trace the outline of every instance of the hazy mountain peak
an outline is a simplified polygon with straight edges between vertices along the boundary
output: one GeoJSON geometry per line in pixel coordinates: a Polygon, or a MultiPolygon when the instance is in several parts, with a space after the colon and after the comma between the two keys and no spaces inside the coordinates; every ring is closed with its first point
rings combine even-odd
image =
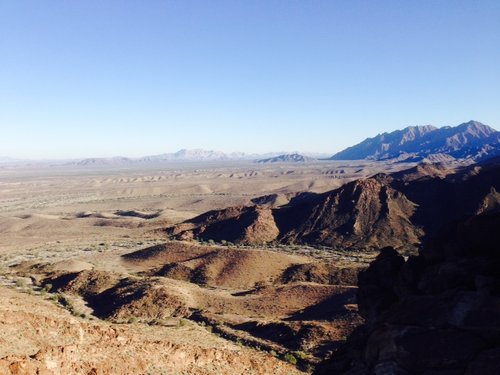
{"type": "Polygon", "coordinates": [[[489,126],[477,121],[472,120],[470,121],[459,125],[455,128],[462,130],[460,131],[465,131],[471,134],[478,135],[483,135],[488,136],[492,134],[497,132],[496,130],[489,126]]]}
{"type": "Polygon", "coordinates": [[[297,153],[292,153],[294,154],[287,154],[279,155],[274,157],[257,160],[257,163],[277,163],[281,162],[284,163],[292,163],[312,161],[314,160],[313,158],[302,155],[297,153]]]}
{"type": "Polygon", "coordinates": [[[438,129],[434,126],[430,125],[423,125],[419,126],[410,126],[404,129],[403,128],[401,140],[399,143],[401,145],[414,140],[438,129]]]}

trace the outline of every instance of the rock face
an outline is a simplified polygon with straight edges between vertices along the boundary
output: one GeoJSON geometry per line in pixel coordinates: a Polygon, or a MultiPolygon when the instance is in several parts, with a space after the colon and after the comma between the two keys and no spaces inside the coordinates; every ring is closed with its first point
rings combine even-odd
{"type": "Polygon", "coordinates": [[[347,160],[368,159],[381,160],[390,159],[411,160],[416,161],[425,159],[432,160],[443,160],[447,156],[456,159],[470,158],[474,160],[481,160],[488,155],[493,156],[498,154],[500,150],[500,133],[488,126],[476,121],[470,121],[454,127],[447,127],[437,128],[430,125],[409,127],[389,133],[380,134],[375,137],[367,139],[332,156],[331,160],[347,160]]]}
{"type": "Polygon", "coordinates": [[[275,241],[286,243],[301,243],[334,246],[345,249],[377,249],[387,246],[414,250],[426,238],[435,234],[443,224],[464,216],[490,212],[500,207],[500,160],[465,168],[457,172],[438,164],[422,164],[408,170],[390,175],[381,174],[348,183],[335,190],[321,194],[307,193],[297,195],[286,204],[278,207],[267,206],[233,207],[221,210],[208,212],[181,224],[167,229],[167,233],[179,239],[191,239],[197,237],[205,240],[226,241],[248,244],[259,244],[275,241]]]}
{"type": "Polygon", "coordinates": [[[337,353],[330,363],[323,366],[317,373],[385,374],[500,374],[500,251],[500,213],[490,213],[471,217],[448,226],[424,250],[419,256],[410,257],[406,260],[392,248],[385,248],[367,270],[360,273],[358,298],[359,310],[366,322],[356,336],[350,337],[345,348],[337,353]]]}

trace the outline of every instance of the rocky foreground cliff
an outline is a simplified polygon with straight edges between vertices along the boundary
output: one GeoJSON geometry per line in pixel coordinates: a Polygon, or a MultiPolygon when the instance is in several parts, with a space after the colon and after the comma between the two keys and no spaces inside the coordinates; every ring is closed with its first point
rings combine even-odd
{"type": "Polygon", "coordinates": [[[472,374],[493,375],[500,372],[500,212],[471,217],[447,226],[418,256],[411,256],[406,260],[392,248],[384,248],[367,270],[359,275],[359,288],[358,297],[359,311],[367,322],[350,336],[345,347],[319,369],[318,374],[472,374]]]}
{"type": "Polygon", "coordinates": [[[91,375],[140,374],[290,374],[300,373],[294,367],[269,355],[242,347],[217,337],[193,324],[175,328],[131,324],[125,325],[111,324],[107,322],[77,318],[39,297],[0,287],[0,297],[2,301],[0,305],[0,375],[31,375],[35,374],[54,375],[80,374],[91,375]]]}

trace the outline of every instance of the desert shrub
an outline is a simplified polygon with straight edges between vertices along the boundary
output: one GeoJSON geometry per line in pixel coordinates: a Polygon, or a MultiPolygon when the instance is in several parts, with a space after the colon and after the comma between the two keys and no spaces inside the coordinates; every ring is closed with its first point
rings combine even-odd
{"type": "Polygon", "coordinates": [[[43,288],[42,287],[42,292],[45,292],[46,293],[51,291],[53,286],[51,285],[53,284],[45,284],[43,288]]]}
{"type": "Polygon", "coordinates": [[[297,363],[297,358],[291,353],[287,353],[283,355],[283,360],[293,365],[296,365],[297,363]]]}
{"type": "Polygon", "coordinates": [[[307,358],[307,357],[306,353],[305,353],[301,351],[294,351],[293,354],[297,359],[303,360],[307,358]]]}
{"type": "Polygon", "coordinates": [[[85,314],[79,312],[75,307],[70,299],[64,295],[60,293],[58,293],[51,296],[50,297],[51,300],[60,305],[70,312],[73,316],[81,317],[85,317],[85,314]]]}

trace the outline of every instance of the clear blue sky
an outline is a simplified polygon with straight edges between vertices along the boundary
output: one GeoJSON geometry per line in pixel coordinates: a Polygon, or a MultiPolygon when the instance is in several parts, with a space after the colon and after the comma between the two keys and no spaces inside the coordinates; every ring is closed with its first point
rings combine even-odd
{"type": "Polygon", "coordinates": [[[233,151],[261,152],[277,150],[300,150],[332,153],[378,133],[417,124],[454,125],[474,119],[500,129],[500,0],[370,1],[277,1],[268,0],[194,1],[114,0],[46,1],[0,0],[0,154],[13,157],[52,158],[119,155],[136,156],[175,151],[181,148],[199,148],[233,151]]]}

